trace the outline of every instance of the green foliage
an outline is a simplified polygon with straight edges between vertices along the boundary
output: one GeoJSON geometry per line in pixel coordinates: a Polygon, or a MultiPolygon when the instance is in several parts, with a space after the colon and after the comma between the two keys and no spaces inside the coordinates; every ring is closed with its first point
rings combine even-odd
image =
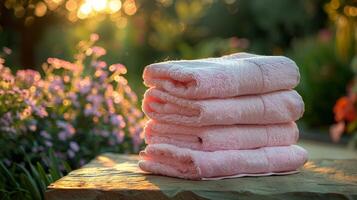
{"type": "MultiPolygon", "coordinates": [[[[71,171],[66,162],[58,160],[51,149],[48,153],[47,157],[50,157],[48,165],[51,167],[43,167],[46,166],[38,162],[35,167],[31,161],[27,158],[23,165],[14,163],[9,166],[2,161],[0,161],[0,199],[7,200],[17,200],[15,199],[24,200],[31,199],[35,200],[39,200],[44,199],[44,193],[48,185],[53,182],[57,180],[67,173],[71,171]],[[61,169],[60,170],[61,166],[66,166],[66,169],[61,169]]],[[[27,153],[23,152],[25,157],[27,153]]]]}
{"type": "Polygon", "coordinates": [[[335,52],[333,40],[324,41],[321,37],[310,38],[296,41],[292,51],[290,53],[293,60],[295,60],[300,69],[301,77],[301,81],[297,89],[303,98],[305,103],[305,112],[303,120],[306,124],[315,127],[327,126],[333,123],[334,121],[332,109],[337,99],[345,93],[348,81],[351,80],[352,74],[349,65],[339,60],[335,52]]]}

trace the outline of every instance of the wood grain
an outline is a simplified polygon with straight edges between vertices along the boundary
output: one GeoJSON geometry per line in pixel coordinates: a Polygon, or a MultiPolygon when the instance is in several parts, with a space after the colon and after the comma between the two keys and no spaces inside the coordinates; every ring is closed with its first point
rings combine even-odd
{"type": "Polygon", "coordinates": [[[138,157],[134,155],[120,155],[107,153],[99,156],[91,162],[80,169],[73,171],[65,177],[50,185],[45,195],[47,200],[67,200],[72,199],[76,200],[89,199],[130,199],[141,200],[153,199],[157,200],[166,199],[249,199],[305,199],[309,198],[318,199],[357,199],[357,159],[345,160],[313,160],[306,163],[301,173],[284,176],[252,177],[247,177],[214,181],[192,181],[168,177],[145,174],[137,166],[138,157]]]}

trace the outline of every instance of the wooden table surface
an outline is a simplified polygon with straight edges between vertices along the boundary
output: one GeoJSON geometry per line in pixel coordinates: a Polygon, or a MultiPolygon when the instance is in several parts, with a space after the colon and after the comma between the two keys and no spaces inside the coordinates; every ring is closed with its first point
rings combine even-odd
{"type": "Polygon", "coordinates": [[[357,159],[343,160],[312,160],[306,163],[300,173],[291,175],[281,176],[253,177],[247,177],[214,181],[192,181],[174,178],[146,174],[138,169],[137,165],[138,157],[134,155],[121,155],[108,153],[99,156],[91,162],[80,169],[74,171],[49,186],[45,195],[47,200],[94,199],[140,199],[144,200],[153,199],[157,200],[168,199],[263,199],[357,199],[357,159]]]}

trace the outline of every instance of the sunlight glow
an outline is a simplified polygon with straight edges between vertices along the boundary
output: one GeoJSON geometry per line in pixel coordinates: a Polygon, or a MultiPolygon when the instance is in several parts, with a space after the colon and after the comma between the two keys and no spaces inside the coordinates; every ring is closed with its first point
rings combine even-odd
{"type": "Polygon", "coordinates": [[[92,7],[95,11],[100,12],[105,10],[107,6],[107,0],[89,0],[88,2],[90,3],[92,7]]]}
{"type": "Polygon", "coordinates": [[[84,18],[88,17],[88,15],[92,12],[92,8],[90,4],[89,3],[85,3],[83,4],[82,4],[78,12],[78,16],[80,19],[84,19],[84,18]]]}
{"type": "MultiPolygon", "coordinates": [[[[81,19],[87,18],[95,15],[96,14],[102,13],[113,14],[119,11],[122,7],[122,2],[119,0],[85,0],[79,7],[77,14],[77,17],[81,19]]],[[[124,4],[125,13],[129,15],[134,15],[137,9],[134,0],[130,0],[130,1],[126,0],[124,4]]],[[[72,11],[70,10],[74,10],[77,6],[73,0],[69,0],[66,5],[67,10],[72,11]]]]}
{"type": "Polygon", "coordinates": [[[114,13],[118,11],[119,11],[122,5],[120,0],[111,0],[110,2],[109,0],[108,7],[110,13],[114,13]]]}

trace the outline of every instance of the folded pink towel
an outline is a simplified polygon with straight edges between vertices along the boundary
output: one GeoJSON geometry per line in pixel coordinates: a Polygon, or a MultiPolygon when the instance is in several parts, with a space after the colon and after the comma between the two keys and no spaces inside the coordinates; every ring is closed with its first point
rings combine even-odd
{"type": "Polygon", "coordinates": [[[152,64],[146,67],[143,74],[144,84],[150,87],[155,87],[164,90],[173,95],[184,98],[193,99],[220,98],[238,96],[240,95],[265,93],[280,90],[294,88],[299,82],[300,77],[298,69],[294,61],[286,57],[280,56],[260,56],[252,54],[239,53],[217,58],[212,58],[193,60],[188,60],[170,61],[152,64]]]}
{"type": "Polygon", "coordinates": [[[216,178],[220,177],[231,176],[242,174],[255,174],[289,172],[296,170],[304,164],[307,160],[307,151],[297,145],[276,147],[265,147],[253,150],[228,150],[211,152],[197,151],[166,144],[154,144],[152,145],[148,145],[144,151],[140,152],[140,155],[142,159],[139,163],[139,167],[143,170],[152,173],[188,179],[216,178]]]}
{"type": "Polygon", "coordinates": [[[285,146],[294,144],[298,141],[299,133],[298,128],[294,122],[284,124],[262,125],[239,125],[217,126],[191,127],[162,123],[151,120],[146,124],[144,131],[145,135],[145,140],[147,144],[158,144],[162,143],[171,144],[179,147],[205,151],[229,150],[248,149],[252,149],[269,146],[285,146]]]}
{"type": "Polygon", "coordinates": [[[190,126],[218,125],[241,124],[268,124],[285,123],[297,120],[302,116],[304,109],[304,104],[302,99],[298,93],[292,90],[284,91],[279,91],[265,94],[248,96],[242,96],[233,98],[223,99],[191,100],[176,97],[154,88],[150,88],[145,92],[143,103],[143,111],[152,119],[162,122],[190,126]]]}

